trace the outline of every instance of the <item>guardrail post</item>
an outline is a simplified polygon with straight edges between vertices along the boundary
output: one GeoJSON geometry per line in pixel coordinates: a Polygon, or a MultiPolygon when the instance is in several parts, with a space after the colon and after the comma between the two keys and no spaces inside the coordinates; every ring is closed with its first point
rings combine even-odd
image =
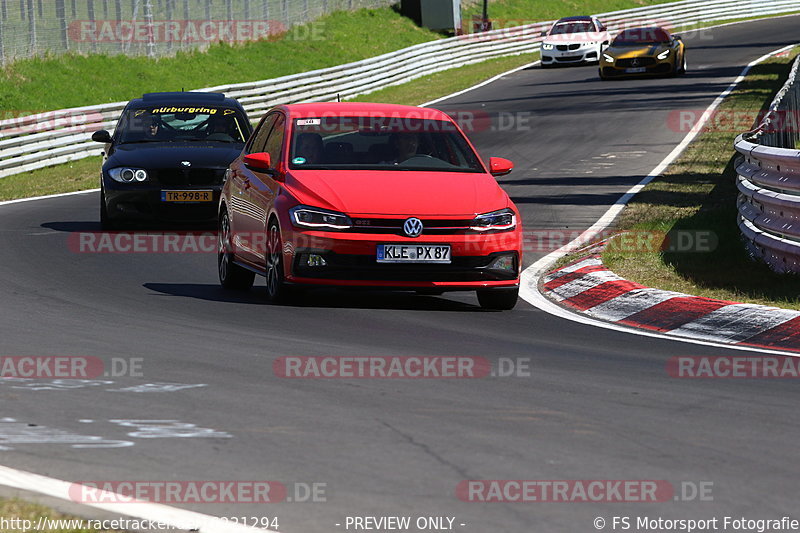
{"type": "MultiPolygon", "coordinates": [[[[166,18],[167,24],[173,21],[174,15],[174,0],[166,0],[166,18]]],[[[171,32],[165,31],[165,37],[167,41],[167,48],[168,52],[172,52],[175,44],[173,41],[171,32]]],[[[167,28],[164,29],[167,30],[167,28]]]]}
{"type": "Polygon", "coordinates": [[[36,14],[34,8],[33,0],[28,0],[27,11],[28,11],[29,29],[29,49],[32,56],[36,53],[37,42],[36,27],[36,14]]]}
{"type": "Polygon", "coordinates": [[[65,0],[56,0],[55,6],[56,18],[59,28],[61,42],[64,49],[69,49],[68,34],[67,36],[68,26],[66,12],[65,0]]]}
{"type": "Polygon", "coordinates": [[[5,56],[3,42],[4,36],[4,32],[3,25],[7,15],[6,10],[6,0],[0,0],[0,66],[5,66],[5,56]]]}
{"type": "MultiPolygon", "coordinates": [[[[87,17],[91,24],[92,28],[96,28],[96,21],[94,9],[94,0],[87,0],[87,17]]],[[[91,48],[92,52],[96,52],[96,42],[93,37],[91,40],[91,48]]],[[[92,33],[95,35],[98,33],[96,31],[92,33]]]]}

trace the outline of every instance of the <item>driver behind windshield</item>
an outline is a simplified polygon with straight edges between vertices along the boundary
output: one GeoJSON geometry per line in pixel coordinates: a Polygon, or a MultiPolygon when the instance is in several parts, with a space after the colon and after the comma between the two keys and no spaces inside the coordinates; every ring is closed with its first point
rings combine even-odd
{"type": "Polygon", "coordinates": [[[146,127],[145,128],[145,138],[153,140],[164,140],[167,138],[167,134],[159,117],[154,115],[153,115],[145,120],[146,127]]]}
{"type": "Polygon", "coordinates": [[[207,135],[207,140],[212,140],[228,142],[233,142],[240,138],[237,130],[237,126],[232,116],[216,116],[212,115],[208,121],[208,126],[206,131],[207,135]]]}
{"type": "Polygon", "coordinates": [[[417,155],[419,140],[417,133],[401,132],[403,133],[392,133],[389,138],[389,145],[394,158],[387,163],[397,164],[401,163],[417,155]]]}

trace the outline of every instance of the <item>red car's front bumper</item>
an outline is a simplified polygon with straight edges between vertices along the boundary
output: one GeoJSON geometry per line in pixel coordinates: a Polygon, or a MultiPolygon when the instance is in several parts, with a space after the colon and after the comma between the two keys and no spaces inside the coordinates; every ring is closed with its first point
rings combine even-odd
{"type": "Polygon", "coordinates": [[[424,288],[440,290],[469,290],[518,286],[522,260],[521,245],[521,231],[518,226],[515,230],[495,233],[469,233],[421,236],[416,239],[394,234],[375,234],[344,232],[298,231],[293,228],[284,234],[284,260],[286,281],[291,283],[345,287],[424,288]],[[451,252],[451,260],[449,264],[401,263],[378,263],[377,248],[379,244],[449,244],[451,252]],[[311,254],[324,258],[325,265],[311,266],[309,259],[311,254]],[[505,268],[495,268],[502,263],[505,268]]]}

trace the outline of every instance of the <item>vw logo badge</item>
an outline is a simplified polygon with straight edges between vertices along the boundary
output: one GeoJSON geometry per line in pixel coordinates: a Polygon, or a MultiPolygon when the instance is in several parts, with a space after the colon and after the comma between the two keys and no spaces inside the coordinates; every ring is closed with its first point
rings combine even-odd
{"type": "Polygon", "coordinates": [[[189,167],[191,166],[191,162],[189,161],[182,161],[181,164],[184,167],[189,167]]]}
{"type": "Polygon", "coordinates": [[[410,237],[418,237],[422,233],[423,227],[421,220],[412,217],[408,219],[404,222],[403,229],[406,235],[410,237]]]}

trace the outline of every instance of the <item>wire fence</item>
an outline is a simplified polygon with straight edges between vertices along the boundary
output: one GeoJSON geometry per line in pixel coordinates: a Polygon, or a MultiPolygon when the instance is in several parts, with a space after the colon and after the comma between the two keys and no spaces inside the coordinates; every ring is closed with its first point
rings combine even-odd
{"type": "Polygon", "coordinates": [[[400,0],[0,0],[0,63],[5,64],[15,60],[50,53],[59,54],[69,52],[161,56],[173,54],[178,51],[205,47],[218,42],[238,42],[262,39],[282,34],[301,24],[335,11],[388,6],[400,0]]]}

